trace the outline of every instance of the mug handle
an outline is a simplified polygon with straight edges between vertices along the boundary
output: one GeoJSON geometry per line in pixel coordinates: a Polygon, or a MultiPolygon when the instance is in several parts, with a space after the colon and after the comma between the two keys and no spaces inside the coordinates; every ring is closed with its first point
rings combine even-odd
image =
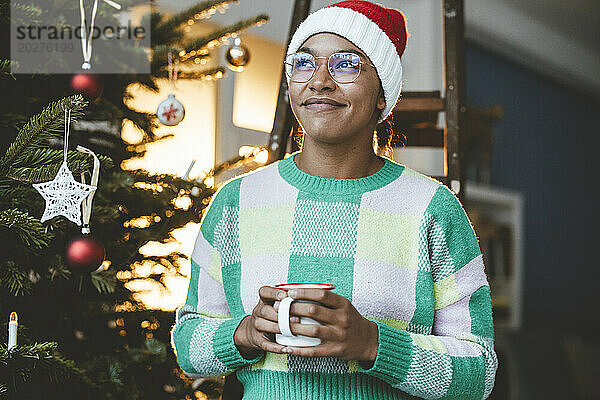
{"type": "Polygon", "coordinates": [[[280,330],[283,335],[292,337],[296,337],[291,331],[289,323],[290,315],[290,310],[291,304],[295,299],[291,297],[286,297],[280,301],[278,309],[278,326],[280,330]]]}

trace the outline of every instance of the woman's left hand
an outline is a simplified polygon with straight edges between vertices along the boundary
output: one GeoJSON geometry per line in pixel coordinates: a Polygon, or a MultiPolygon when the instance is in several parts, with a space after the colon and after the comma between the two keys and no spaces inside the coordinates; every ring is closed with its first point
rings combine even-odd
{"type": "MultiPolygon", "coordinates": [[[[290,309],[290,316],[309,317],[324,325],[313,325],[290,322],[290,328],[293,334],[321,338],[321,344],[311,347],[297,347],[287,346],[288,354],[313,357],[318,356],[330,356],[347,360],[374,361],[376,357],[378,348],[378,329],[375,323],[363,317],[355,308],[348,299],[329,290],[309,288],[289,290],[288,296],[298,300],[308,300],[315,301],[322,304],[292,302],[290,309]]],[[[278,301],[275,306],[278,310],[278,301]]]]}

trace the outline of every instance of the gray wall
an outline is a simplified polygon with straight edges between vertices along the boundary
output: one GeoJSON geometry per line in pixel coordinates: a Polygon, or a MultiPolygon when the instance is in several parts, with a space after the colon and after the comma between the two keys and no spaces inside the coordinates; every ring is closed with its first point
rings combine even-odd
{"type": "Polygon", "coordinates": [[[573,91],[543,77],[539,73],[523,68],[470,42],[466,49],[466,66],[467,102],[476,106],[501,105],[505,115],[495,126],[495,142],[492,165],[492,184],[521,191],[525,196],[525,235],[524,308],[523,321],[525,326],[553,325],[558,329],[586,329],[599,326],[594,301],[599,293],[597,282],[600,264],[598,246],[598,169],[600,97],[595,98],[573,91]]]}

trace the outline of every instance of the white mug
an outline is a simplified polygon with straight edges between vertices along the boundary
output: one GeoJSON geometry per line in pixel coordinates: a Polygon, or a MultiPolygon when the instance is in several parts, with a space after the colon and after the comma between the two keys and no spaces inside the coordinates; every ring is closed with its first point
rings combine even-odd
{"type": "MultiPolygon", "coordinates": [[[[276,342],[283,345],[298,347],[309,347],[318,345],[322,342],[320,338],[312,337],[301,335],[294,335],[291,331],[289,322],[290,318],[290,308],[293,301],[308,303],[321,304],[317,302],[308,300],[297,300],[290,297],[286,297],[280,301],[278,309],[278,327],[282,334],[276,334],[276,342]]],[[[288,284],[275,285],[275,287],[286,290],[294,288],[310,288],[335,289],[335,285],[320,283],[286,283],[288,284]]],[[[319,322],[309,317],[300,316],[300,324],[316,324],[321,325],[319,322]]]]}

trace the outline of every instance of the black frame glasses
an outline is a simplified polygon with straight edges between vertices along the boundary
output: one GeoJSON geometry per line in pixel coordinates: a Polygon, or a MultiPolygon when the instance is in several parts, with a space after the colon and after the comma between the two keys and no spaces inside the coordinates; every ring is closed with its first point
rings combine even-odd
{"type": "Polygon", "coordinates": [[[358,54],[349,52],[337,52],[327,56],[316,57],[310,53],[302,52],[296,52],[286,56],[286,60],[283,62],[286,75],[292,82],[301,83],[305,83],[311,80],[314,76],[320,65],[316,65],[316,60],[323,58],[327,59],[328,72],[334,81],[339,84],[344,84],[353,83],[358,77],[362,69],[362,65],[366,64],[375,68],[373,64],[360,60],[360,56],[358,54]],[[330,64],[332,56],[341,55],[341,58],[345,60],[347,59],[349,55],[354,56],[358,59],[358,69],[354,78],[350,81],[345,81],[341,82],[336,79],[335,72],[333,72],[330,64]],[[313,67],[312,74],[307,78],[303,80],[294,79],[292,78],[294,65],[293,61],[299,53],[300,54],[308,59],[312,58],[313,62],[312,63],[313,67]]]}

